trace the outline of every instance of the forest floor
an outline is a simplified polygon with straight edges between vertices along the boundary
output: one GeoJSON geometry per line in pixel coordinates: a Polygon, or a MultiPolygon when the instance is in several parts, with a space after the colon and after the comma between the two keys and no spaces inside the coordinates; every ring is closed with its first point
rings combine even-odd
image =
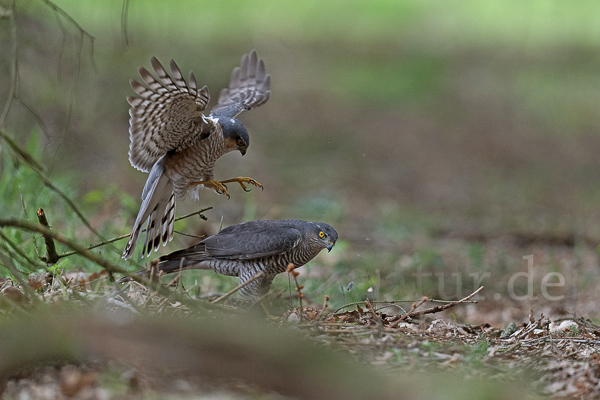
{"type": "MultiPolygon", "coordinates": [[[[570,301],[537,301],[535,306],[525,302],[497,301],[488,293],[499,288],[493,283],[466,296],[444,301],[423,297],[403,302],[369,298],[334,308],[328,304],[328,294],[318,301],[304,288],[302,309],[293,283],[290,291],[271,290],[272,296],[259,306],[250,307],[236,300],[235,296],[226,299],[224,305],[206,310],[157,293],[139,283],[111,284],[106,273],[94,274],[79,272],[51,277],[45,274],[31,275],[29,283],[35,291],[36,300],[9,278],[0,282],[2,320],[5,328],[0,334],[4,344],[15,316],[32,315],[40,308],[50,311],[76,307],[106,314],[126,325],[133,319],[151,316],[167,316],[182,319],[235,319],[242,315],[249,316],[264,328],[274,328],[281,336],[299,335],[320,349],[335,349],[334,353],[350,354],[353,363],[390,379],[408,373],[422,377],[447,372],[459,377],[458,382],[492,383],[484,392],[466,392],[468,398],[510,398],[516,389],[521,398],[553,397],[558,398],[597,398],[600,384],[600,326],[590,320],[567,311],[563,306],[570,301]],[[493,382],[505,384],[504,389],[495,391],[493,382]]],[[[35,399],[76,398],[88,399],[133,398],[307,398],[306,393],[295,393],[291,384],[288,389],[258,379],[254,381],[226,373],[215,379],[201,373],[130,359],[124,361],[104,349],[105,355],[31,363],[14,361],[9,370],[4,362],[3,399],[35,399]]],[[[427,381],[453,398],[465,395],[464,387],[457,389],[456,380],[427,381]]],[[[217,296],[199,295],[175,282],[178,294],[208,306],[217,296]]],[[[582,291],[578,295],[577,310],[593,310],[593,296],[582,291]]],[[[428,398],[430,389],[422,389],[406,398],[428,398]]],[[[172,341],[162,339],[159,350],[169,353],[172,341]]],[[[292,379],[305,381],[304,372],[297,371],[292,379]]],[[[327,364],[328,352],[313,364],[327,364]]],[[[224,356],[232,364],[240,355],[229,355],[224,356]]],[[[142,336],[135,340],[136,346],[148,339],[142,336]]],[[[301,269],[300,285],[308,279],[301,269]]],[[[317,274],[312,268],[308,276],[317,274]]]]}

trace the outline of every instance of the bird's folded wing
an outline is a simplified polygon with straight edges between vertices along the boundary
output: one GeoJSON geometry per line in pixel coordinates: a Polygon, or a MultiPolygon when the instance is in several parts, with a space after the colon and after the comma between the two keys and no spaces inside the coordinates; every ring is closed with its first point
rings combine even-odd
{"type": "Polygon", "coordinates": [[[254,259],[272,255],[280,254],[290,249],[298,244],[301,239],[301,235],[298,230],[290,226],[279,226],[274,229],[263,229],[253,226],[252,229],[244,229],[244,224],[233,226],[239,228],[228,231],[223,230],[217,235],[212,236],[202,241],[205,246],[205,252],[209,255],[215,258],[240,259],[254,259]]]}

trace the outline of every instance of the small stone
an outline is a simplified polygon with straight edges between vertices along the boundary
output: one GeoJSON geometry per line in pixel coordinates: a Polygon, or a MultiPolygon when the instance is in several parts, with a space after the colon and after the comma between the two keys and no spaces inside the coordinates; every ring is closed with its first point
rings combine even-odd
{"type": "Polygon", "coordinates": [[[292,322],[296,323],[300,321],[300,317],[299,316],[296,312],[292,312],[287,318],[288,322],[292,322]]]}

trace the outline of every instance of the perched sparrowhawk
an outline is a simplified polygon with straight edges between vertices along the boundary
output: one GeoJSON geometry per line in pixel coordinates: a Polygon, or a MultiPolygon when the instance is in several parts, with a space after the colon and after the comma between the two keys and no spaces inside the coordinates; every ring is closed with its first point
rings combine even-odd
{"type": "Polygon", "coordinates": [[[238,276],[240,285],[263,270],[265,275],[251,282],[240,290],[241,294],[252,299],[267,293],[275,276],[285,271],[291,262],[296,268],[302,266],[314,258],[323,249],[331,250],[338,239],[338,234],[329,224],[290,219],[291,220],[258,220],[232,225],[188,248],[160,257],[158,271],[169,273],[187,269],[205,269],[229,276],[238,276]]]}
{"type": "Polygon", "coordinates": [[[230,197],[224,184],[230,182],[238,182],[245,191],[247,184],[263,187],[252,178],[240,177],[218,182],[214,178],[214,166],[217,159],[227,152],[238,150],[244,155],[249,145],[248,131],[236,117],[239,113],[263,105],[270,97],[270,77],[265,71],[264,63],[254,50],[242,57],[241,66],[233,69],[228,89],[222,89],[218,101],[207,117],[202,113],[210,98],[207,86],[197,89],[195,76],[191,71],[187,83],[174,61],[170,62],[171,76],[156,58],[150,59],[157,76],[156,78],[142,66],[139,71],[144,84],[131,80],[131,85],[138,97],[128,96],[130,107],[130,144],[129,157],[131,165],[144,172],[150,172],[142,193],[142,203],[131,234],[123,254],[124,259],[132,255],[143,224],[147,221],[147,230],[142,257],[172,239],[174,230],[175,197],[182,198],[188,193],[197,200],[200,185],[230,197]]]}

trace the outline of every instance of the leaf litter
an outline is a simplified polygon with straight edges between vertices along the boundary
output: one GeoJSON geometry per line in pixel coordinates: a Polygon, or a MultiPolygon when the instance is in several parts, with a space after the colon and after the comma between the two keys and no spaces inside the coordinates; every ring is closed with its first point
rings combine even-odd
{"type": "MultiPolygon", "coordinates": [[[[410,309],[401,313],[393,313],[397,308],[382,306],[367,299],[364,303],[333,311],[328,308],[326,295],[324,305],[308,303],[306,307],[291,307],[279,315],[268,315],[270,323],[285,329],[299,330],[320,345],[341,349],[353,355],[356,360],[389,371],[405,371],[458,370],[467,378],[484,377],[527,384],[531,395],[540,394],[560,398],[600,398],[600,326],[584,318],[558,318],[553,320],[543,314],[531,311],[525,322],[508,324],[504,329],[487,324],[473,325],[454,322],[443,312],[454,306],[460,306],[464,299],[442,305],[432,305],[426,296],[414,303],[410,309]]],[[[211,393],[217,398],[244,398],[249,392],[256,393],[257,389],[240,383],[234,392],[202,382],[174,377],[161,388],[153,387],[151,373],[130,365],[92,364],[40,366],[26,373],[14,376],[4,382],[4,398],[111,398],[117,393],[141,393],[145,390],[183,394],[211,393]],[[107,388],[106,376],[117,376],[117,388],[107,388]]],[[[143,314],[163,314],[194,317],[195,311],[136,282],[129,282],[118,289],[109,283],[105,273],[86,274],[79,272],[55,277],[46,274],[30,275],[29,283],[41,300],[51,304],[67,300],[77,303],[100,300],[104,308],[130,315],[143,314]]],[[[0,283],[0,315],[10,315],[32,304],[18,283],[5,278],[0,283]]],[[[216,316],[244,311],[234,299],[229,299],[229,306],[210,313],[216,316]]],[[[273,394],[259,393],[265,399],[273,394]]],[[[297,295],[302,296],[300,287],[297,295]]]]}

